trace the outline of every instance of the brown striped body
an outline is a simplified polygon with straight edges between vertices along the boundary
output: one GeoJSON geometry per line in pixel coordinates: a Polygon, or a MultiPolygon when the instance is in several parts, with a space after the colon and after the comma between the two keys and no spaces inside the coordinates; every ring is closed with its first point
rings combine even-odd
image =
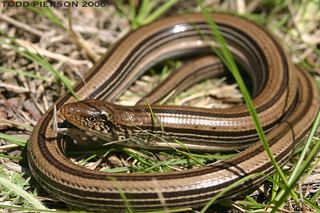
{"type": "MultiPolygon", "coordinates": [[[[142,174],[111,174],[88,170],[74,164],[64,156],[60,141],[56,139],[56,133],[50,128],[53,112],[51,108],[43,117],[35,128],[28,146],[28,158],[30,167],[33,174],[43,187],[63,201],[84,209],[105,211],[105,209],[122,210],[126,207],[118,191],[122,191],[132,208],[140,210],[201,206],[226,187],[247,175],[255,173],[263,173],[264,175],[253,178],[250,184],[246,182],[224,195],[221,199],[231,198],[257,185],[275,171],[259,141],[231,159],[206,167],[178,172],[142,174]]],[[[253,101],[263,126],[268,132],[267,137],[272,151],[279,164],[283,165],[290,156],[294,147],[299,144],[310,128],[319,108],[319,97],[314,83],[306,73],[294,67],[281,47],[269,33],[253,23],[241,18],[226,14],[215,14],[213,16],[237,61],[248,73],[253,82],[253,101]]],[[[199,52],[208,52],[209,46],[216,45],[211,39],[211,31],[203,16],[198,14],[189,14],[163,19],[132,32],[115,45],[111,51],[102,58],[88,74],[85,79],[86,84],[80,83],[74,88],[80,99],[99,99],[106,102],[92,101],[84,101],[79,104],[79,114],[84,107],[80,104],[92,105],[106,116],[108,122],[123,129],[137,127],[149,130],[156,126],[150,117],[150,109],[142,104],[132,107],[120,106],[109,103],[115,100],[119,95],[151,66],[167,58],[184,56],[199,52]]],[[[153,105],[152,109],[165,131],[169,134],[183,140],[192,148],[223,150],[230,148],[245,148],[257,138],[252,120],[245,105],[238,106],[228,109],[210,109],[176,106],[161,106],[153,105]]],[[[62,105],[76,101],[67,93],[55,103],[59,110],[62,105]]]]}

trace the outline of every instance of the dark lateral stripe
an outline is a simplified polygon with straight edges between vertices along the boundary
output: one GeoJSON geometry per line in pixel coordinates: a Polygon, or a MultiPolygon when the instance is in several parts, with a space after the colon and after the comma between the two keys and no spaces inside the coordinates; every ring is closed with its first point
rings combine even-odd
{"type": "MultiPolygon", "coordinates": [[[[62,196],[62,198],[65,202],[73,204],[77,206],[81,203],[80,207],[81,206],[88,208],[92,208],[101,206],[122,208],[124,204],[121,197],[117,194],[113,194],[109,199],[119,199],[118,201],[114,200],[113,201],[105,200],[100,200],[96,198],[101,198],[105,197],[101,194],[95,198],[85,197],[90,195],[85,190],[83,198],[79,198],[72,193],[70,194],[65,190],[61,191],[54,188],[53,185],[46,182],[42,183],[45,185],[49,188],[45,188],[58,196],[62,196]]],[[[196,203],[209,201],[218,191],[213,191],[209,188],[202,193],[209,193],[194,197],[190,197],[188,198],[184,197],[180,197],[176,199],[166,200],[167,207],[176,206],[187,206],[191,203],[196,202],[196,203]]],[[[139,207],[144,209],[148,209],[149,207],[156,208],[154,207],[164,208],[159,200],[150,201],[151,197],[158,198],[156,193],[152,193],[148,194],[149,197],[140,196],[144,194],[139,194],[140,198],[147,199],[139,201],[133,199],[137,197],[130,198],[130,194],[125,194],[127,200],[132,207],[139,207]]],[[[232,197],[231,193],[235,195],[240,193],[240,194],[252,188],[252,186],[256,186],[266,179],[262,176],[251,181],[244,182],[240,187],[231,192],[228,192],[222,197],[218,200],[222,200],[226,197],[232,197]]],[[[168,196],[171,197],[175,196],[176,197],[181,195],[181,192],[176,192],[176,194],[168,193],[163,193],[164,199],[168,196]]],[[[283,161],[279,163],[281,166],[284,162],[283,161]]],[[[186,196],[189,194],[184,194],[182,196],[186,196]]],[[[267,173],[271,173],[267,171],[267,173]]],[[[193,195],[194,193],[190,194],[193,195]]]]}
{"type": "MultiPolygon", "coordinates": [[[[167,37],[163,37],[162,33],[167,33],[171,31],[172,27],[157,32],[157,35],[153,35],[144,41],[144,43],[137,46],[137,49],[133,49],[130,53],[128,57],[131,60],[142,60],[140,59],[147,54],[142,54],[145,49],[152,44],[157,42],[159,43],[154,49],[159,46],[165,44],[159,41],[164,40],[164,38],[169,41],[173,41],[174,39],[169,40],[168,38],[170,36],[176,37],[178,35],[169,33],[169,36],[167,37]],[[143,52],[139,55],[137,54],[143,52]]],[[[126,68],[131,66],[132,62],[125,60],[123,60],[120,66],[119,71],[122,73],[116,73],[115,77],[111,77],[108,81],[106,81],[99,91],[95,91],[94,94],[99,94],[107,90],[108,94],[112,93],[112,89],[111,91],[110,88],[114,88],[116,86],[111,82],[118,83],[114,79],[119,77],[123,78],[130,68],[126,68]]],[[[197,30],[203,31],[204,36],[210,36],[211,32],[207,25],[204,24],[195,30],[193,26],[189,26],[187,30],[179,33],[179,40],[186,34],[192,33],[194,35],[198,37],[202,35],[197,30]]],[[[226,29],[229,30],[237,31],[238,35],[236,39],[241,40],[241,36],[242,32],[227,25],[226,29]]],[[[263,59],[263,52],[260,50],[258,55],[263,59]]],[[[249,48],[253,53],[258,50],[255,48],[249,48]]],[[[221,30],[223,34],[223,31],[225,26],[221,25],[221,30]]],[[[95,96],[99,98],[102,97],[91,94],[91,97],[95,96]]],[[[248,39],[247,37],[243,36],[244,39],[248,39]]],[[[227,33],[226,37],[230,36],[227,33]]],[[[246,41],[242,43],[247,44],[246,41]]],[[[251,42],[254,43],[253,39],[251,42]]],[[[137,62],[133,63],[136,64],[137,62]]]]}
{"type": "MultiPolygon", "coordinates": [[[[205,173],[212,173],[222,169],[226,169],[235,165],[253,156],[257,152],[251,152],[251,155],[247,155],[243,158],[230,162],[226,162],[225,164],[221,163],[218,165],[197,170],[189,171],[185,173],[168,174],[164,176],[160,173],[161,174],[155,173],[152,177],[143,175],[139,176],[129,177],[119,174],[93,174],[89,172],[84,172],[80,173],[76,170],[65,165],[55,159],[47,149],[46,152],[46,156],[50,163],[51,163],[61,170],[67,173],[70,173],[77,176],[77,175],[85,178],[103,180],[107,180],[113,176],[118,181],[133,180],[131,181],[137,180],[135,181],[151,180],[155,178],[159,180],[166,179],[166,180],[182,178],[190,177],[198,175],[205,173]]],[[[280,138],[286,133],[282,133],[273,138],[269,140],[271,146],[280,138]]],[[[261,146],[255,151],[259,152],[263,151],[263,147],[261,146]]]]}

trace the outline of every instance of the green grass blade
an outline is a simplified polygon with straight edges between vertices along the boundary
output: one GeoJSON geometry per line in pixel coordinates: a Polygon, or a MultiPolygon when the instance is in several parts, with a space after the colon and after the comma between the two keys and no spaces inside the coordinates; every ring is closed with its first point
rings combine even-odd
{"type": "Polygon", "coordinates": [[[151,22],[158,18],[171,8],[174,4],[175,4],[180,0],[169,0],[160,5],[159,6],[160,3],[156,1],[144,0],[142,2],[139,10],[138,12],[133,0],[129,0],[129,11],[130,15],[128,16],[124,11],[121,3],[117,2],[115,2],[116,5],[123,14],[126,15],[130,22],[132,29],[135,29],[151,22]],[[156,9],[154,11],[154,8],[158,8],[156,9]]]}
{"type": "Polygon", "coordinates": [[[129,0],[129,7],[130,13],[132,16],[133,17],[137,16],[136,15],[136,9],[134,0],[129,0]]]}
{"type": "Polygon", "coordinates": [[[160,17],[162,15],[175,4],[179,1],[177,0],[170,0],[166,1],[164,4],[163,3],[160,7],[147,17],[145,18],[144,23],[145,24],[149,23],[160,17]]]}
{"type": "Polygon", "coordinates": [[[37,79],[45,81],[48,79],[42,76],[38,73],[31,72],[27,71],[19,70],[9,68],[0,66],[0,72],[6,73],[5,72],[13,73],[13,74],[22,76],[30,78],[37,79]]]}
{"type": "Polygon", "coordinates": [[[231,190],[237,187],[243,183],[252,179],[258,176],[262,175],[263,174],[255,173],[257,174],[252,174],[242,178],[239,180],[231,184],[224,188],[225,189],[215,195],[201,210],[200,213],[205,213],[212,204],[218,199],[226,193],[231,190]]]}
{"type": "Polygon", "coordinates": [[[12,212],[32,212],[32,213],[36,212],[45,213],[45,212],[52,213],[50,212],[59,213],[90,213],[86,211],[66,211],[58,210],[58,211],[54,209],[42,209],[38,208],[24,207],[12,205],[8,205],[0,204],[0,209],[4,209],[17,210],[15,211],[9,211],[12,212]],[[18,210],[20,211],[17,211],[18,210]]]}
{"type": "Polygon", "coordinates": [[[35,54],[28,51],[24,51],[26,52],[20,52],[22,55],[31,60],[35,62],[41,66],[46,70],[50,71],[56,78],[57,79],[61,80],[68,90],[75,98],[79,100],[80,99],[73,90],[73,81],[68,78],[62,74],[62,73],[55,69],[53,67],[40,53],[35,54]]]}
{"type": "Polygon", "coordinates": [[[310,200],[311,202],[315,202],[317,198],[318,199],[320,196],[320,187],[316,192],[311,198],[310,200]]]}
{"type": "Polygon", "coordinates": [[[315,212],[320,212],[320,208],[319,204],[316,204],[307,198],[304,198],[304,202],[309,205],[309,206],[313,208],[314,211],[315,209],[315,212]]]}
{"type": "Polygon", "coordinates": [[[130,213],[134,213],[134,212],[127,198],[126,197],[124,192],[121,186],[121,183],[120,182],[115,179],[117,178],[111,177],[110,176],[110,180],[112,180],[115,184],[118,187],[116,187],[125,205],[126,209],[127,212],[130,213]]]}
{"type": "Polygon", "coordinates": [[[4,134],[5,133],[0,133],[0,138],[1,138],[10,142],[19,146],[24,147],[25,147],[26,143],[27,145],[27,141],[26,139],[22,139],[16,136],[4,134]]]}
{"type": "Polygon", "coordinates": [[[302,152],[288,181],[288,189],[286,190],[281,190],[278,194],[275,199],[275,205],[273,209],[272,208],[272,212],[276,212],[278,208],[282,205],[289,195],[289,194],[291,190],[296,184],[300,178],[305,172],[308,168],[314,158],[314,156],[318,153],[320,146],[320,141],[317,141],[315,145],[311,151],[308,155],[307,159],[305,159],[307,153],[311,144],[312,140],[313,137],[319,125],[320,119],[320,112],[318,112],[317,116],[309,136],[302,152]]]}
{"type": "MultiPolygon", "coordinates": [[[[41,16],[46,18],[52,22],[54,24],[64,29],[66,29],[65,28],[62,21],[56,16],[50,7],[33,7],[30,3],[30,6],[26,8],[33,12],[41,16]]],[[[44,0],[32,0],[35,2],[42,3],[43,5],[44,0]]]]}
{"type": "Polygon", "coordinates": [[[21,160],[22,158],[23,157],[15,156],[7,155],[0,153],[0,158],[4,158],[12,160],[21,160]]]}
{"type": "Polygon", "coordinates": [[[19,186],[13,183],[9,180],[7,178],[0,176],[0,184],[4,187],[10,190],[16,194],[22,197],[27,201],[34,207],[38,209],[41,209],[46,210],[47,208],[38,200],[30,194],[28,193],[19,186]]]}
{"type": "Polygon", "coordinates": [[[143,0],[141,5],[137,19],[143,22],[143,19],[147,17],[155,6],[156,6],[157,2],[155,1],[151,1],[151,2],[148,0],[143,0]]]}
{"type": "Polygon", "coordinates": [[[248,91],[241,76],[234,59],[229,49],[228,48],[226,43],[218,28],[218,27],[209,14],[206,8],[201,6],[202,1],[201,0],[197,0],[202,12],[206,18],[207,22],[211,28],[214,38],[220,46],[218,49],[219,54],[222,58],[222,60],[227,64],[225,64],[231,72],[235,79],[244,98],[245,103],[247,106],[256,128],[258,134],[262,144],[269,158],[275,169],[282,179],[287,186],[287,180],[283,172],[278,164],[274,158],[269,146],[266,136],[261,126],[261,123],[254,106],[248,91]]]}
{"type": "Polygon", "coordinates": [[[63,83],[71,94],[78,100],[79,100],[79,98],[73,90],[73,81],[63,75],[63,73],[53,68],[53,66],[35,49],[36,53],[33,53],[29,51],[25,48],[17,43],[14,38],[7,38],[10,39],[10,43],[2,41],[2,39],[0,42],[10,46],[11,48],[21,55],[39,65],[46,70],[50,72],[59,80],[63,83]]]}

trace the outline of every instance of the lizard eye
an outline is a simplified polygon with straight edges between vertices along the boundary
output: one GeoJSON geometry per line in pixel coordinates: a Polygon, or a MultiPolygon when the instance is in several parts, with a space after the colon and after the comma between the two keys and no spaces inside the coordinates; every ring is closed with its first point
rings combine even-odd
{"type": "Polygon", "coordinates": [[[107,118],[108,120],[110,118],[109,115],[110,114],[104,111],[102,111],[101,114],[102,116],[107,118]]]}

